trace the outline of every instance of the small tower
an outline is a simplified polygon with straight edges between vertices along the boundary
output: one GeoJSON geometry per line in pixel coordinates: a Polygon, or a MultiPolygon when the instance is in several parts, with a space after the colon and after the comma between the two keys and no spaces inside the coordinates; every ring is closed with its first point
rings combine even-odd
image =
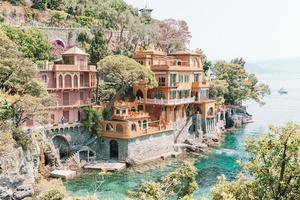
{"type": "Polygon", "coordinates": [[[146,4],[145,7],[141,9],[140,10],[141,15],[146,18],[151,18],[151,14],[153,10],[153,9],[148,8],[146,4]]]}

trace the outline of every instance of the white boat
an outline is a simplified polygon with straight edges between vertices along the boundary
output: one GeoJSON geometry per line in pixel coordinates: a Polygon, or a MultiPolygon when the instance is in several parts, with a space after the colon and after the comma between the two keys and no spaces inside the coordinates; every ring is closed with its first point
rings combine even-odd
{"type": "Polygon", "coordinates": [[[281,94],[287,94],[288,92],[285,88],[281,88],[278,92],[281,94]]]}

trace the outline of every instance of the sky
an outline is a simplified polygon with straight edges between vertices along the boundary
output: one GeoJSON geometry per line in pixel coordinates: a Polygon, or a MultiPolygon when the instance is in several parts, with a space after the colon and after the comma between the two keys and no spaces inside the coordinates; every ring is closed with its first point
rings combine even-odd
{"type": "Polygon", "coordinates": [[[152,16],[157,19],[163,19],[172,18],[185,20],[189,25],[192,37],[189,47],[191,51],[199,48],[203,49],[207,55],[209,59],[230,59],[236,57],[242,57],[248,60],[267,60],[300,57],[300,0],[124,0],[135,7],[140,8],[147,6],[154,9],[152,16]]]}

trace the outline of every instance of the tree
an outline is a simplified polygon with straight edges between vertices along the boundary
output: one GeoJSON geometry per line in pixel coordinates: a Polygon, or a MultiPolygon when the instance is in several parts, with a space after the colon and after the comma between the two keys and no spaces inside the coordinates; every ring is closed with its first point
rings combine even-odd
{"type": "Polygon", "coordinates": [[[18,142],[26,149],[26,144],[22,145],[24,140],[27,145],[28,137],[23,132],[20,127],[25,121],[35,119],[35,121],[44,121],[45,117],[44,106],[49,106],[52,102],[43,84],[39,81],[35,79],[36,75],[36,68],[34,64],[23,56],[18,50],[18,46],[11,41],[4,33],[0,31],[0,95],[1,99],[0,104],[0,115],[1,119],[0,124],[7,126],[10,126],[14,139],[18,142]]]}
{"type": "Polygon", "coordinates": [[[99,124],[100,119],[101,121],[101,113],[98,112],[98,111],[91,108],[83,108],[83,115],[84,113],[83,121],[83,125],[84,129],[93,135],[97,135],[97,133],[100,127],[99,124]]]}
{"type": "Polygon", "coordinates": [[[195,51],[197,53],[201,55],[201,59],[203,67],[203,70],[206,75],[208,75],[208,71],[212,68],[212,62],[208,60],[206,55],[202,49],[197,48],[195,51]]]}
{"type": "Polygon", "coordinates": [[[239,177],[236,181],[230,182],[225,181],[224,178],[219,178],[218,184],[212,189],[212,196],[214,200],[219,200],[226,199],[225,196],[229,196],[233,199],[243,199],[247,200],[258,199],[272,199],[276,200],[289,199],[300,199],[300,190],[299,186],[300,182],[300,162],[299,158],[300,148],[300,126],[293,123],[289,123],[285,126],[279,127],[271,126],[268,134],[259,139],[251,139],[246,146],[246,150],[249,156],[249,161],[243,164],[242,166],[247,174],[249,174],[251,178],[244,178],[248,176],[239,177]]]}
{"type": "Polygon", "coordinates": [[[30,59],[33,61],[41,60],[45,60],[49,58],[51,47],[50,43],[48,41],[42,33],[41,31],[34,29],[23,30],[19,28],[15,28],[6,26],[3,26],[2,29],[8,37],[11,40],[18,45],[19,50],[23,53],[25,57],[30,59]]]}
{"type": "Polygon", "coordinates": [[[210,87],[209,94],[210,98],[216,100],[216,103],[219,104],[224,104],[225,102],[224,96],[228,91],[228,85],[226,81],[224,80],[212,80],[210,83],[210,87]]]}
{"type": "Polygon", "coordinates": [[[194,166],[190,163],[184,162],[181,167],[172,172],[168,175],[164,177],[158,182],[144,182],[134,195],[137,196],[141,199],[161,200],[166,199],[173,197],[180,199],[191,199],[193,193],[198,187],[198,183],[197,185],[196,178],[197,172],[194,166]]]}
{"type": "Polygon", "coordinates": [[[169,53],[175,50],[182,50],[186,49],[186,45],[188,44],[191,37],[191,35],[188,26],[186,22],[182,20],[168,19],[161,21],[159,25],[160,26],[159,30],[160,34],[160,37],[158,46],[160,46],[165,52],[169,53]]]}
{"type": "Polygon", "coordinates": [[[103,31],[99,29],[99,31],[98,29],[94,35],[94,36],[91,40],[89,50],[88,48],[88,52],[90,55],[90,60],[91,64],[96,64],[102,59],[110,54],[106,44],[106,42],[103,36],[103,31]]]}
{"type": "Polygon", "coordinates": [[[117,98],[124,94],[124,92],[135,84],[136,84],[143,80],[147,80],[147,87],[151,88],[157,85],[155,77],[152,71],[148,68],[139,64],[139,63],[132,59],[121,55],[114,56],[107,56],[97,64],[98,66],[98,73],[102,74],[105,77],[104,82],[114,82],[116,91],[115,95],[111,98],[107,106],[109,111],[117,98]]]}
{"type": "Polygon", "coordinates": [[[248,99],[252,99],[256,101],[261,104],[265,104],[261,99],[266,95],[271,94],[268,86],[264,84],[258,84],[258,80],[254,74],[249,74],[241,64],[235,63],[227,63],[224,61],[219,61],[213,66],[212,70],[218,80],[223,80],[227,82],[227,92],[224,94],[225,104],[238,105],[243,101],[248,99]]]}

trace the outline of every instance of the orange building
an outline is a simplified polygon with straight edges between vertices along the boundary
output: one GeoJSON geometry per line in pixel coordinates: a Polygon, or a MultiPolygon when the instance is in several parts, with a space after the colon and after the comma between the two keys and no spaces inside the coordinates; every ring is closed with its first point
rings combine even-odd
{"type": "Polygon", "coordinates": [[[209,84],[205,79],[203,71],[201,55],[199,54],[188,52],[176,52],[168,55],[160,49],[153,49],[155,50],[139,51],[133,56],[135,60],[146,67],[149,67],[154,73],[159,86],[149,90],[146,85],[142,83],[138,85],[134,86],[133,90],[137,97],[145,108],[145,111],[149,112],[152,119],[155,120],[161,120],[170,123],[175,123],[183,119],[188,118],[194,114],[201,113],[202,123],[202,129],[206,132],[214,128],[215,122],[215,101],[210,99],[209,98],[209,84]]]}

